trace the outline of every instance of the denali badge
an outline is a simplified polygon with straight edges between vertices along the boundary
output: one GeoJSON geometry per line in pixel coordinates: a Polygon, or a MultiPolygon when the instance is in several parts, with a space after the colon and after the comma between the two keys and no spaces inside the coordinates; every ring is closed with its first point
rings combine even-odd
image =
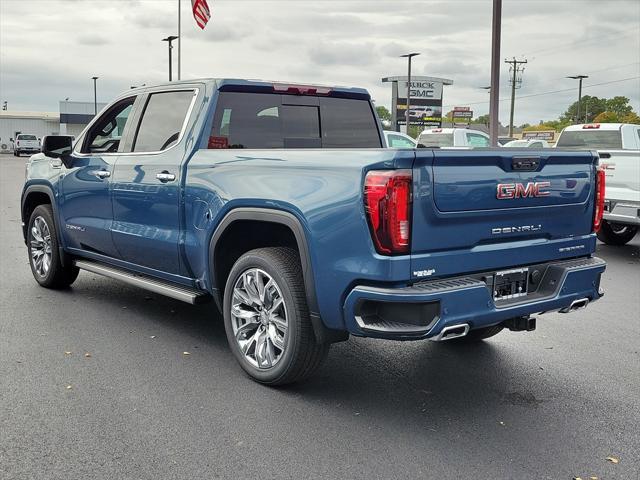
{"type": "Polygon", "coordinates": [[[526,232],[534,232],[538,231],[542,229],[542,225],[541,224],[537,225],[532,225],[514,226],[506,227],[492,228],[491,232],[493,235],[500,234],[504,234],[526,232]]]}
{"type": "Polygon", "coordinates": [[[550,187],[550,182],[530,182],[525,185],[521,183],[513,183],[497,184],[497,199],[512,199],[532,197],[544,197],[550,195],[550,191],[544,190],[550,187]]]}

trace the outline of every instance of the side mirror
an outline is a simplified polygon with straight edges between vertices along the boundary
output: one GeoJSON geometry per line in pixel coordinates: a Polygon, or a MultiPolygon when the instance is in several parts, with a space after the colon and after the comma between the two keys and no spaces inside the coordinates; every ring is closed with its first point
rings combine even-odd
{"type": "Polygon", "coordinates": [[[53,158],[61,158],[67,167],[68,166],[66,161],[73,151],[72,137],[63,135],[57,136],[52,135],[43,137],[42,142],[42,152],[45,156],[53,158]]]}
{"type": "Polygon", "coordinates": [[[10,138],[10,142],[14,142],[14,139],[12,138],[10,138]]]}

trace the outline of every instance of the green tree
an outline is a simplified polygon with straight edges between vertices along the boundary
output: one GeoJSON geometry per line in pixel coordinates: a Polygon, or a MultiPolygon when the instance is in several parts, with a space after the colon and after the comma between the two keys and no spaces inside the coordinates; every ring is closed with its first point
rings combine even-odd
{"type": "Polygon", "coordinates": [[[488,126],[490,122],[489,123],[490,119],[489,114],[486,114],[482,115],[473,120],[472,119],[472,123],[484,124],[484,125],[488,126]]]}
{"type": "MultiPolygon", "coordinates": [[[[584,95],[581,100],[580,110],[580,115],[577,123],[591,123],[596,116],[607,110],[607,99],[601,98],[594,96],[584,95]]],[[[576,123],[578,106],[578,102],[574,101],[560,117],[560,122],[568,125],[576,123]]]]}
{"type": "Polygon", "coordinates": [[[629,98],[622,96],[616,96],[611,99],[606,100],[606,111],[616,113],[620,118],[632,112],[632,107],[629,103],[629,98]]]}
{"type": "Polygon", "coordinates": [[[376,110],[379,118],[384,121],[391,121],[391,114],[388,109],[384,106],[376,106],[376,110]]]}
{"type": "Polygon", "coordinates": [[[617,113],[610,111],[605,111],[596,116],[593,121],[596,123],[619,123],[620,121],[619,116],[617,113]]]}
{"type": "Polygon", "coordinates": [[[621,117],[621,121],[624,123],[635,124],[640,124],[640,116],[636,113],[632,111],[632,112],[629,113],[621,117]]]}

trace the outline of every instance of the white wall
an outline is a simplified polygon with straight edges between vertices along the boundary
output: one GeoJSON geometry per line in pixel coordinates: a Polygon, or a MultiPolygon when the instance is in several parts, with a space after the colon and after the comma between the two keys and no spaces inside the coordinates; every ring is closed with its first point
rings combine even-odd
{"type": "Polygon", "coordinates": [[[9,139],[14,138],[16,132],[36,135],[39,139],[46,135],[58,134],[60,129],[57,119],[53,121],[36,118],[14,118],[0,117],[0,151],[2,151],[2,145],[6,145],[10,149],[12,149],[12,143],[9,139]]]}

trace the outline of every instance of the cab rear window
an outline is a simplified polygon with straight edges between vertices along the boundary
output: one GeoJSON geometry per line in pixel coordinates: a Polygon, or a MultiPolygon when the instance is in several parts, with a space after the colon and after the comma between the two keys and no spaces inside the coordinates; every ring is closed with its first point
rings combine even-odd
{"type": "Polygon", "coordinates": [[[556,145],[558,147],[566,147],[582,149],[622,149],[622,140],[620,130],[607,130],[585,129],[584,130],[564,131],[561,135],[556,145]]]}
{"type": "Polygon", "coordinates": [[[382,147],[376,120],[369,101],[356,99],[238,92],[220,92],[208,148],[247,148],[260,149],[283,148],[377,148],[382,147]]]}
{"type": "Polygon", "coordinates": [[[425,134],[419,136],[418,143],[423,145],[427,147],[450,147],[454,146],[453,134],[447,133],[442,133],[438,134],[425,134]]]}
{"type": "Polygon", "coordinates": [[[17,138],[18,140],[22,140],[27,141],[37,140],[37,137],[33,135],[18,135],[17,138]]]}

